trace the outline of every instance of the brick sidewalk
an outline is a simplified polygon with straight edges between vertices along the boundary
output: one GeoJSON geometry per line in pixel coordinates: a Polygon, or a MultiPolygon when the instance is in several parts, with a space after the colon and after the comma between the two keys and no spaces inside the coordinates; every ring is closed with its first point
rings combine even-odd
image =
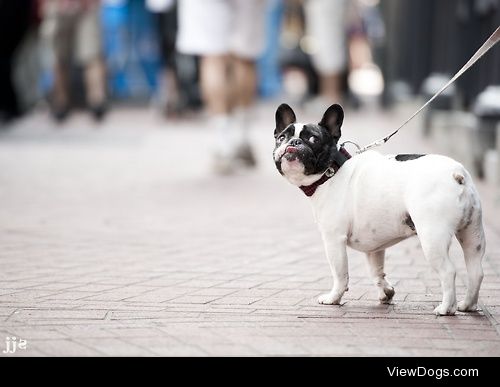
{"type": "MultiPolygon", "coordinates": [[[[432,311],[440,299],[439,280],[424,259],[417,239],[410,239],[388,250],[387,276],[396,286],[394,305],[378,305],[376,288],[371,284],[363,255],[350,250],[350,287],[342,307],[317,305],[316,297],[331,287],[329,271],[309,205],[303,194],[278,176],[271,159],[273,120],[273,106],[260,106],[257,112],[252,134],[259,153],[260,169],[228,178],[212,177],[208,169],[210,133],[201,129],[203,120],[165,123],[144,110],[116,111],[101,128],[94,128],[87,116],[77,115],[62,128],[54,128],[43,112],[33,115],[0,136],[0,357],[6,336],[28,340],[28,349],[15,355],[97,355],[351,355],[466,356],[500,355],[500,233],[491,213],[486,214],[488,250],[485,260],[485,278],[481,293],[482,313],[435,318],[432,311]]],[[[364,143],[379,137],[402,120],[401,114],[383,115],[375,113],[347,113],[343,136],[364,143]]],[[[425,152],[430,146],[421,140],[414,124],[385,148],[384,152],[425,152]]],[[[457,294],[464,295],[463,260],[455,243],[451,249],[459,272],[457,294]]]]}

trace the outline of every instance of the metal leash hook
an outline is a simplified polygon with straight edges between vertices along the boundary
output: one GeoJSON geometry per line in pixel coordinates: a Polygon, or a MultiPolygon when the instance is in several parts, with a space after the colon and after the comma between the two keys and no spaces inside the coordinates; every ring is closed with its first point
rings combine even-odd
{"type": "Polygon", "coordinates": [[[343,142],[340,146],[340,148],[345,149],[345,144],[350,144],[354,145],[357,149],[357,153],[359,153],[361,149],[361,147],[356,143],[352,141],[347,141],[343,142]]]}
{"type": "Polygon", "coordinates": [[[469,60],[453,77],[450,81],[449,81],[409,118],[394,131],[387,136],[371,143],[362,148],[358,148],[357,154],[362,153],[372,148],[380,146],[384,144],[402,128],[424,109],[426,107],[438,96],[460,77],[464,73],[471,67],[500,40],[500,27],[499,26],[479,49],[475,53],[469,60]]]}
{"type": "Polygon", "coordinates": [[[326,177],[330,178],[335,175],[336,172],[335,171],[332,167],[330,167],[326,170],[325,175],[326,177]]]}

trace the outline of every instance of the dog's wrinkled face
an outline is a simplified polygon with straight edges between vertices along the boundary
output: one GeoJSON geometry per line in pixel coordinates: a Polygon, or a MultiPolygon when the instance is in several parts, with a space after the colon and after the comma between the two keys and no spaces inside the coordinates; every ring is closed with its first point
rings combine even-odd
{"type": "Polygon", "coordinates": [[[273,155],[276,166],[279,172],[293,184],[298,186],[309,185],[316,181],[333,163],[337,149],[337,143],[341,135],[341,127],[344,115],[342,107],[336,103],[329,107],[318,124],[305,124],[297,123],[295,114],[288,104],[281,104],[276,112],[276,127],[274,133],[276,144],[273,155]]]}

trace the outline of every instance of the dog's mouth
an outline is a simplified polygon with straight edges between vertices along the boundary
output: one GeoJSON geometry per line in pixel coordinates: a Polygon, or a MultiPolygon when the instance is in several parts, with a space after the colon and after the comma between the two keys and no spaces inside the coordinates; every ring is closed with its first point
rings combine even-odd
{"type": "Polygon", "coordinates": [[[297,147],[293,146],[288,146],[282,156],[282,158],[284,158],[288,161],[293,161],[297,159],[299,150],[297,147]]]}

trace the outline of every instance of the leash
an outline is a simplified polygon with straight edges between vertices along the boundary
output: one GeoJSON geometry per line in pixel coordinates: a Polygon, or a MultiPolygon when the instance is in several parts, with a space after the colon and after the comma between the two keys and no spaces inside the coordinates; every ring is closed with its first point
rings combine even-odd
{"type": "Polygon", "coordinates": [[[475,53],[469,60],[453,77],[450,81],[449,81],[437,92],[422,106],[411,116],[397,128],[397,129],[387,136],[381,139],[375,141],[361,148],[358,147],[357,154],[362,153],[372,148],[380,146],[384,144],[402,128],[416,116],[438,96],[453,83],[480,59],[485,54],[500,40],[500,27],[499,26],[479,49],[475,53]]]}

